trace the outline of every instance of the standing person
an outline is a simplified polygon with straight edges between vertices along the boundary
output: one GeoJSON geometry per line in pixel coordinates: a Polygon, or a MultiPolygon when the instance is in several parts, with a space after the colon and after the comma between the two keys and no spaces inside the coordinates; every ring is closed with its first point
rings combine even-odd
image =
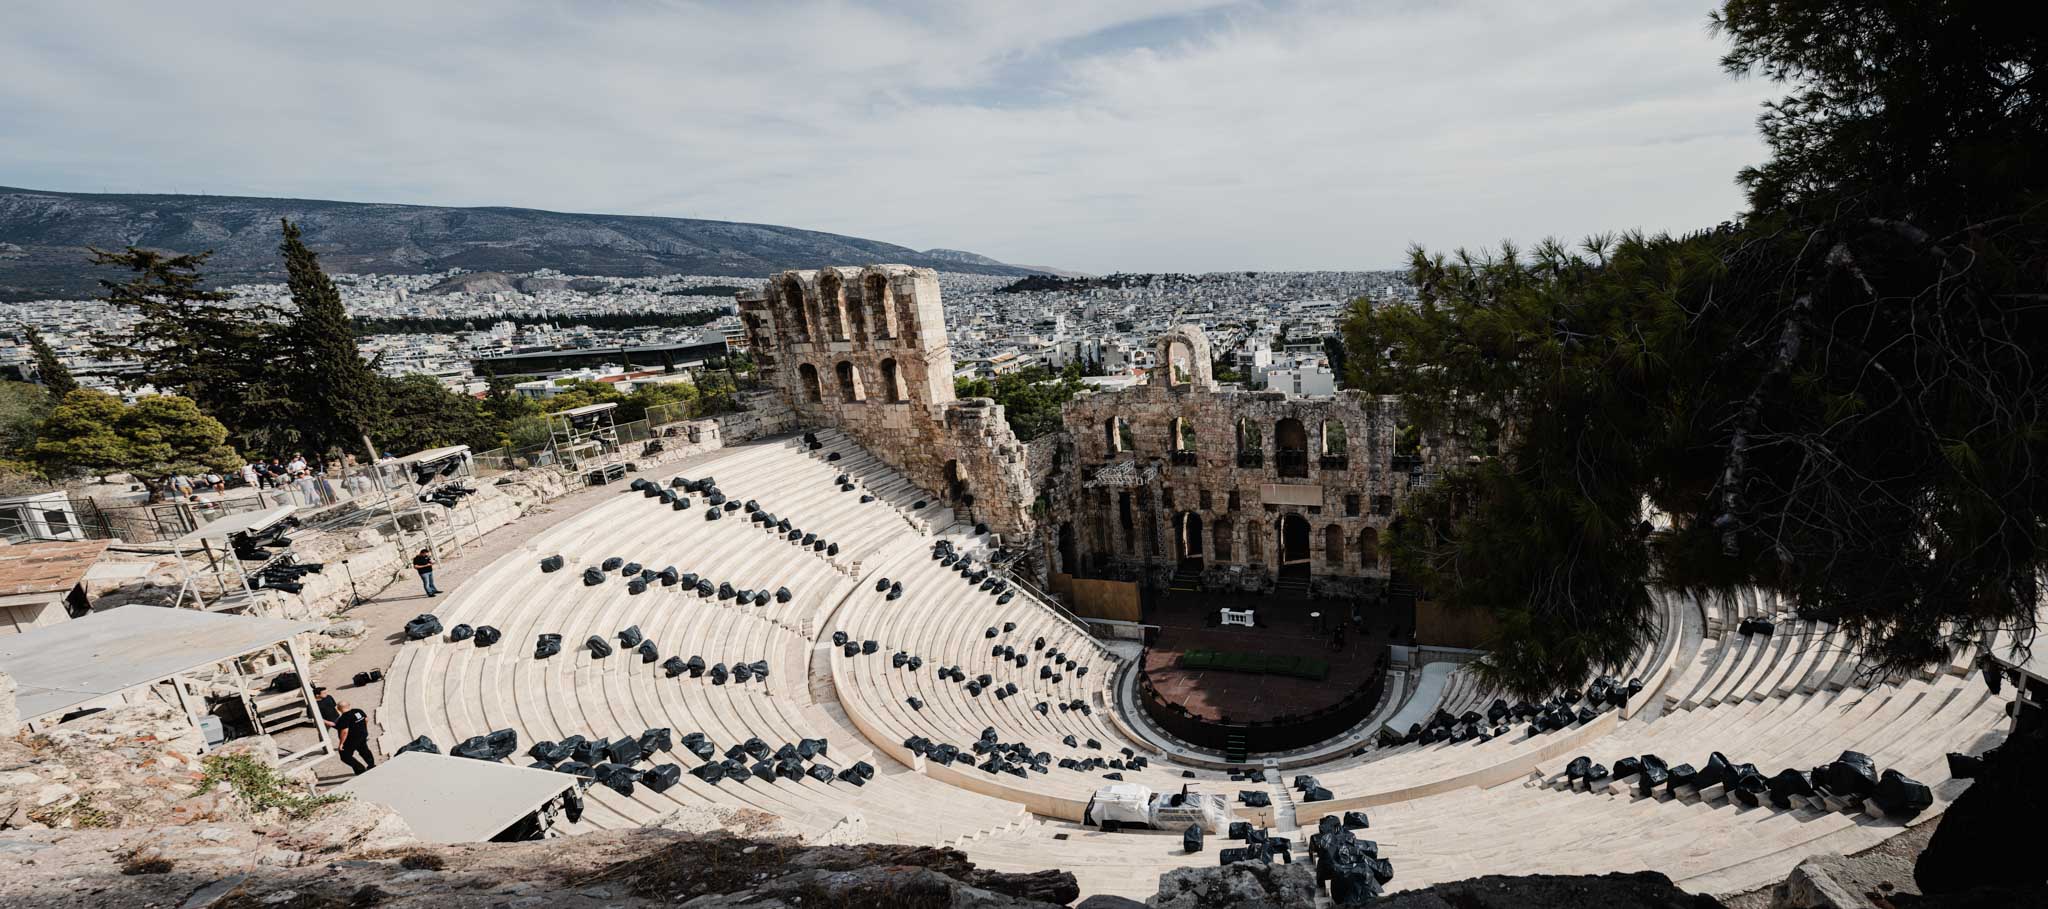
{"type": "Polygon", "coordinates": [[[435,563],[429,548],[421,548],[412,561],[412,565],[419,574],[426,596],[430,598],[437,596],[439,592],[436,586],[433,574],[435,563]]]}
{"type": "Polygon", "coordinates": [[[176,474],[171,479],[171,486],[178,500],[190,500],[193,496],[193,485],[190,478],[182,474],[176,474]]]}
{"type": "Polygon", "coordinates": [[[322,724],[330,728],[338,728],[337,724],[340,717],[340,710],[336,698],[327,692],[325,687],[316,685],[312,689],[316,698],[316,705],[320,714],[322,724]]]}
{"type": "Polygon", "coordinates": [[[358,775],[375,766],[376,762],[368,746],[368,728],[366,712],[346,704],[339,704],[340,713],[336,723],[340,749],[340,759],[358,775]]]}

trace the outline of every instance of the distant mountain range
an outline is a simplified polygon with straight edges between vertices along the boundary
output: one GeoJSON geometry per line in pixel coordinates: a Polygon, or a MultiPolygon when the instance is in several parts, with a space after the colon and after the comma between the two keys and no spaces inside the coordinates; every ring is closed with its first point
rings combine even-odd
{"type": "Polygon", "coordinates": [[[88,263],[85,246],[114,249],[129,245],[179,252],[214,252],[205,271],[215,284],[283,281],[277,221],[287,216],[302,227],[306,241],[331,272],[417,274],[451,269],[511,273],[551,268],[570,274],[636,277],[670,274],[764,276],[777,270],[834,264],[901,263],[950,271],[1009,276],[1056,273],[1051,269],[1010,265],[975,253],[944,249],[921,251],[879,241],[779,226],[693,219],[568,213],[504,207],[464,208],[229,196],[70,193],[0,187],[0,301],[96,296],[98,271],[88,263]]]}

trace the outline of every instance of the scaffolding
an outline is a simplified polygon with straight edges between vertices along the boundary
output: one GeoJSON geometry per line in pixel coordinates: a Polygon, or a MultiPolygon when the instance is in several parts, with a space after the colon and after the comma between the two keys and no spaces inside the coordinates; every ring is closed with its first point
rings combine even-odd
{"type": "Polygon", "coordinates": [[[258,593],[248,582],[250,573],[258,573],[288,556],[288,548],[271,554],[252,570],[236,551],[233,539],[237,535],[266,533],[291,517],[296,510],[295,506],[283,505],[266,509],[227,516],[186,533],[170,542],[177,561],[182,583],[172,607],[185,607],[189,598],[192,608],[213,612],[243,611],[256,601],[258,593]]]}
{"type": "Polygon", "coordinates": [[[623,475],[623,470],[612,470],[621,453],[621,443],[616,418],[617,403],[600,403],[548,414],[550,442],[559,463],[571,470],[591,469],[587,481],[593,484],[607,482],[623,475]]]}

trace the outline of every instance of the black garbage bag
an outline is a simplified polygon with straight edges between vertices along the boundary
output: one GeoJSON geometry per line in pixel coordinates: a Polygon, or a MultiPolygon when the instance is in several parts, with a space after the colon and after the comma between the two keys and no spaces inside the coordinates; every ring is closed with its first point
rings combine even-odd
{"type": "Polygon", "coordinates": [[[639,774],[630,767],[613,763],[605,763],[594,768],[593,775],[597,782],[610,788],[622,795],[631,796],[635,790],[635,783],[639,774]]]}
{"type": "Polygon", "coordinates": [[[1902,819],[1916,816],[1932,805],[1932,794],[1929,787],[1903,775],[1896,769],[1887,769],[1880,779],[1872,798],[1888,817],[1902,819]]]}
{"type": "Polygon", "coordinates": [[[659,653],[656,644],[651,640],[643,640],[636,649],[640,655],[642,663],[653,663],[659,659],[659,653]]]}
{"type": "Polygon", "coordinates": [[[706,597],[715,596],[716,590],[710,579],[706,578],[700,578],[694,585],[697,593],[701,596],[706,597]]]}
{"type": "Polygon", "coordinates": [[[1566,777],[1568,781],[1577,781],[1586,777],[1593,764],[1592,759],[1588,756],[1582,755],[1575,758],[1568,763],[1566,770],[1566,777]]]}
{"type": "Polygon", "coordinates": [[[470,639],[474,634],[474,629],[469,624],[458,624],[448,631],[449,640],[453,642],[458,642],[470,639]]]}
{"type": "Polygon", "coordinates": [[[1734,800],[1748,807],[1759,807],[1769,794],[1769,782],[1751,765],[1744,764],[1739,768],[1736,779],[1728,788],[1734,800]]]}
{"type": "Polygon", "coordinates": [[[630,577],[639,574],[643,567],[640,563],[634,562],[629,562],[620,567],[620,571],[622,576],[630,577]]]}
{"type": "Polygon", "coordinates": [[[1612,770],[1614,778],[1626,778],[1640,773],[1642,769],[1642,761],[1636,757],[1626,757],[1617,761],[1612,770]]]}
{"type": "Polygon", "coordinates": [[[1670,775],[1669,769],[1664,760],[1652,753],[1641,756],[1641,767],[1636,784],[1638,792],[1645,797],[1654,795],[1656,787],[1665,784],[1670,775]]]}
{"type": "Polygon", "coordinates": [[[603,573],[608,573],[621,567],[624,563],[624,559],[619,557],[610,557],[601,562],[600,569],[603,573]]]}
{"type": "Polygon", "coordinates": [[[874,640],[864,640],[861,644],[861,652],[864,654],[873,654],[877,652],[879,648],[879,643],[874,640]]]}
{"type": "Polygon", "coordinates": [[[565,564],[564,558],[558,554],[544,558],[540,563],[541,570],[545,573],[551,573],[560,570],[565,564]]]}
{"type": "Polygon", "coordinates": [[[1238,821],[1229,822],[1227,830],[1227,838],[1233,840],[1245,840],[1252,828],[1250,822],[1238,821]]]}
{"type": "Polygon", "coordinates": [[[677,584],[681,578],[677,568],[673,566],[668,566],[659,573],[659,577],[663,586],[673,586],[677,584]]]}
{"type": "Polygon", "coordinates": [[[701,780],[715,785],[725,778],[725,766],[719,762],[709,762],[701,765],[690,771],[692,775],[696,776],[701,780]]]}
{"type": "Polygon", "coordinates": [[[487,647],[493,645],[502,639],[502,632],[494,626],[485,625],[475,628],[474,642],[476,647],[487,647]]]}
{"type": "Polygon", "coordinates": [[[717,663],[712,666],[709,673],[713,685],[724,685],[729,678],[729,672],[724,663],[717,663]]]}
{"type": "Polygon", "coordinates": [[[405,625],[404,634],[408,640],[421,640],[441,634],[443,629],[439,619],[431,614],[420,614],[405,625]]]}
{"type": "Polygon", "coordinates": [[[718,753],[715,745],[701,732],[693,732],[685,735],[680,741],[684,748],[699,759],[705,761],[711,761],[718,753]]]}
{"type": "Polygon", "coordinates": [[[440,750],[436,743],[428,736],[422,735],[398,749],[396,753],[417,752],[432,754],[441,754],[440,750]]]}
{"type": "Polygon", "coordinates": [[[1349,907],[1369,905],[1383,894],[1383,888],[1379,883],[1370,864],[1373,860],[1364,860],[1331,867],[1328,873],[1331,898],[1335,905],[1349,907]]]}
{"type": "Polygon", "coordinates": [[[561,647],[561,635],[553,633],[543,633],[538,636],[534,653],[535,659],[544,659],[560,653],[561,647]]]}
{"type": "Polygon", "coordinates": [[[585,740],[578,736],[572,745],[571,759],[577,762],[592,765],[603,761],[608,743],[601,739],[593,741],[585,740]]]}
{"type": "Polygon", "coordinates": [[[750,669],[755,679],[765,683],[769,675],[769,667],[766,659],[753,661],[751,664],[746,664],[750,669]]]}
{"type": "Polygon", "coordinates": [[[813,764],[805,774],[818,782],[828,784],[834,779],[834,772],[829,768],[821,764],[813,764]]]}
{"type": "Polygon", "coordinates": [[[1950,752],[1946,755],[1947,763],[1951,777],[1955,779],[1973,780],[1978,778],[1983,771],[1985,763],[1982,757],[1961,753],[1950,752]]]}
{"type": "Polygon", "coordinates": [[[731,669],[732,678],[737,683],[744,684],[752,679],[753,673],[751,665],[746,663],[735,663],[731,669]]]}
{"type": "Polygon", "coordinates": [[[842,651],[845,657],[852,657],[860,655],[860,644],[849,640],[842,642],[842,651]]]}
{"type": "Polygon", "coordinates": [[[536,743],[529,748],[527,754],[536,761],[550,765],[556,764],[569,757],[572,750],[572,746],[562,743],[543,741],[536,743]]]}
{"type": "Polygon", "coordinates": [[[589,763],[573,760],[560,763],[553,768],[557,772],[585,778],[589,778],[594,769],[589,763]]]}
{"type": "Polygon", "coordinates": [[[1345,811],[1342,816],[1342,822],[1343,828],[1349,830],[1366,829],[1370,827],[1369,819],[1365,813],[1360,811],[1345,811]]]}
{"type": "Polygon", "coordinates": [[[661,667],[667,678],[674,678],[683,674],[687,669],[687,665],[679,656],[671,656],[662,662],[661,667]]]}
{"type": "Polygon", "coordinates": [[[1696,774],[1694,785],[1699,788],[1704,789],[1714,785],[1725,785],[1732,784],[1736,775],[1735,768],[1723,754],[1717,751],[1712,753],[1705,766],[1696,774]]]}
{"type": "Polygon", "coordinates": [[[605,573],[595,568],[586,568],[583,574],[583,582],[585,586],[595,586],[603,583],[606,577],[605,573]]]}
{"type": "Polygon", "coordinates": [[[1315,802],[1331,800],[1334,797],[1330,790],[1320,786],[1317,786],[1310,789],[1305,795],[1303,801],[1306,802],[1315,802]]]}
{"type": "Polygon", "coordinates": [[[1811,778],[1814,785],[1824,792],[1841,797],[1868,797],[1875,793],[1879,779],[1872,761],[1867,755],[1853,751],[1844,751],[1835,761],[1814,770],[1811,778]]]}
{"type": "Polygon", "coordinates": [[[796,747],[796,751],[799,756],[807,760],[814,760],[820,757],[827,756],[829,747],[827,740],[820,738],[806,738],[800,740],[796,747]]]}
{"type": "Polygon", "coordinates": [[[1183,831],[1183,850],[1188,853],[1194,853],[1202,851],[1203,845],[1203,832],[1199,824],[1191,824],[1183,831]]]}
{"type": "Polygon", "coordinates": [[[624,765],[638,762],[644,755],[637,739],[625,736],[621,736],[607,743],[605,751],[606,755],[611,762],[624,765]]]}
{"type": "Polygon", "coordinates": [[[671,764],[663,764],[642,771],[639,777],[640,782],[656,793],[664,792],[679,782],[682,771],[679,766],[671,764]]]}
{"type": "Polygon", "coordinates": [[[734,598],[738,591],[728,582],[721,582],[716,589],[716,594],[719,600],[725,600],[734,598]]]}
{"type": "Polygon", "coordinates": [[[795,782],[800,782],[806,774],[806,769],[801,761],[796,759],[775,762],[774,771],[775,777],[795,782]]]}
{"type": "Polygon", "coordinates": [[[1239,802],[1249,807],[1269,807],[1271,803],[1270,793],[1262,790],[1248,790],[1237,793],[1239,802]]]}
{"type": "Polygon", "coordinates": [[[1809,797],[1816,795],[1808,772],[1787,768],[1768,781],[1768,789],[1772,804],[1782,810],[1790,810],[1793,806],[1789,799],[1794,796],[1809,797]]]}
{"type": "Polygon", "coordinates": [[[611,645],[601,636],[593,635],[586,640],[586,645],[593,658],[602,658],[610,656],[613,652],[611,645]]]}
{"type": "Polygon", "coordinates": [[[864,786],[868,779],[855,767],[848,767],[841,770],[837,775],[838,780],[849,783],[857,787],[864,786]]]}
{"type": "Polygon", "coordinates": [[[1697,787],[1697,771],[1691,764],[1680,764],[1668,770],[1667,792],[1675,796],[1680,788],[1697,787]]]}
{"type": "Polygon", "coordinates": [[[635,578],[628,583],[627,588],[629,595],[636,596],[645,592],[648,588],[648,581],[640,578],[635,578]]]}
{"type": "Polygon", "coordinates": [[[651,755],[656,752],[668,752],[673,750],[673,740],[672,731],[666,727],[659,727],[646,730],[638,737],[637,741],[643,754],[651,755]]]}

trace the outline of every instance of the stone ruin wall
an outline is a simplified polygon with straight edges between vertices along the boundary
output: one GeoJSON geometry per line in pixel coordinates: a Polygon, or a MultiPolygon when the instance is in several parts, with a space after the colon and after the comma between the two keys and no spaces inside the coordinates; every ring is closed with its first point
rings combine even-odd
{"type": "Polygon", "coordinates": [[[1160,336],[1154,372],[1144,386],[1084,396],[1069,403],[1064,412],[1074,468],[1066,472],[1048,521],[1047,547],[1057,571],[1074,571],[1060,552],[1062,536],[1072,533],[1074,555],[1097,574],[1163,586],[1178,564],[1176,519],[1192,512],[1203,525],[1204,584],[1213,589],[1265,590],[1274,584],[1280,565],[1279,522],[1297,514],[1308,523],[1311,584],[1319,596],[1357,596],[1381,590],[1389,574],[1382,536],[1409,488],[1410,475],[1393,467],[1399,411],[1394,399],[1349,392],[1313,397],[1218,387],[1210,375],[1208,342],[1197,326],[1180,326],[1160,336]],[[1286,418],[1302,424],[1306,454],[1301,476],[1281,476],[1277,427],[1286,418]],[[1157,468],[1155,478],[1129,489],[1086,487],[1096,472],[1118,461],[1157,468]],[[1343,463],[1322,461],[1324,426],[1343,425],[1345,438],[1343,463]],[[1130,443],[1116,451],[1111,440],[1112,422],[1121,417],[1130,443]],[[1257,462],[1240,462],[1239,429],[1242,424],[1257,462]],[[1131,527],[1124,528],[1121,494],[1131,495],[1131,527]],[[1333,526],[1340,546],[1334,564],[1326,541],[1333,526]],[[1178,451],[1177,431],[1192,438],[1192,452],[1178,451]],[[1348,496],[1356,496],[1356,515],[1348,513],[1348,496]],[[1168,364],[1186,361],[1184,372],[1168,364]]]}
{"type": "Polygon", "coordinates": [[[1028,537],[1033,527],[1031,505],[1037,496],[1025,447],[1008,427],[1002,408],[989,399],[955,399],[953,366],[936,272],[897,264],[784,271],[770,277],[761,292],[739,294],[738,304],[761,377],[784,394],[802,426],[839,428],[877,457],[950,503],[962,519],[984,523],[1013,540],[1028,537]]]}

